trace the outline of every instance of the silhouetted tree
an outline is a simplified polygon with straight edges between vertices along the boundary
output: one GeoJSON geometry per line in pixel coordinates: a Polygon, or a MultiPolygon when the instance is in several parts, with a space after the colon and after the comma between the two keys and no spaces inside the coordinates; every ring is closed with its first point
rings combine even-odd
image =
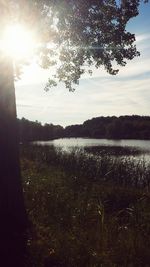
{"type": "Polygon", "coordinates": [[[62,126],[58,125],[49,124],[47,123],[43,126],[40,122],[36,121],[35,122],[27,120],[28,119],[23,118],[22,119],[18,119],[19,133],[19,140],[24,143],[27,142],[41,140],[49,140],[56,139],[60,137],[63,137],[64,133],[64,130],[62,126]]]}
{"type": "Polygon", "coordinates": [[[150,117],[148,116],[138,116],[133,115],[131,116],[126,116],[114,117],[116,116],[108,117],[100,117],[94,118],[90,120],[85,121],[83,124],[79,125],[75,125],[67,126],[64,130],[64,136],[69,137],[81,137],[98,138],[119,139],[150,139],[150,117]]]}

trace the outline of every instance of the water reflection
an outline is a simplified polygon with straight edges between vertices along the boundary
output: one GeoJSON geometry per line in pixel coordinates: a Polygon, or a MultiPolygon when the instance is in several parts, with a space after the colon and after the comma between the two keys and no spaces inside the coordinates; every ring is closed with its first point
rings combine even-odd
{"type": "Polygon", "coordinates": [[[65,146],[70,146],[74,147],[79,146],[98,146],[102,145],[111,146],[126,146],[144,148],[149,150],[150,152],[150,140],[116,140],[102,139],[98,139],[80,138],[62,138],[58,139],[49,141],[38,141],[34,142],[34,143],[42,145],[51,145],[64,147],[65,146]]]}
{"type": "Polygon", "coordinates": [[[150,159],[150,140],[117,140],[99,139],[79,138],[62,138],[57,140],[49,141],[38,141],[34,142],[34,144],[51,146],[52,145],[57,148],[61,148],[64,151],[69,151],[75,148],[80,148],[84,149],[87,153],[98,154],[107,154],[115,156],[133,156],[137,158],[142,157],[149,161],[150,159]]]}

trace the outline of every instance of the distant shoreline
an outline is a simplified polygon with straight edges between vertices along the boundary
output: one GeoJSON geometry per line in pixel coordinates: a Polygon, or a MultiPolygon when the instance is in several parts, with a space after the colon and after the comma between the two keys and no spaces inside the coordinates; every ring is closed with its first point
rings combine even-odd
{"type": "Polygon", "coordinates": [[[114,117],[116,116],[108,117],[98,117],[85,121],[83,124],[71,125],[64,128],[59,125],[47,124],[43,125],[37,121],[33,122],[23,118],[20,121],[18,118],[19,131],[20,141],[22,142],[39,140],[43,141],[50,140],[54,140],[60,138],[85,138],[96,139],[119,140],[150,140],[150,116],[143,116],[134,115],[130,116],[126,116],[114,117]]]}

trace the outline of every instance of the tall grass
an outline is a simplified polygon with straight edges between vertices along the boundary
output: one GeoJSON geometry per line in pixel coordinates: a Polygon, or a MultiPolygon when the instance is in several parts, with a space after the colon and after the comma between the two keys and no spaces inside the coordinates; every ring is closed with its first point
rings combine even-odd
{"type": "Polygon", "coordinates": [[[109,154],[98,154],[94,155],[89,153],[85,153],[84,149],[75,148],[69,153],[65,152],[60,149],[55,149],[52,145],[51,147],[47,146],[29,146],[27,147],[22,147],[22,151],[25,156],[29,159],[36,161],[40,165],[44,163],[48,165],[60,168],[66,172],[70,175],[75,177],[80,178],[80,182],[85,179],[86,184],[89,180],[90,183],[95,181],[98,183],[106,182],[104,183],[111,183],[115,185],[127,187],[141,188],[144,189],[149,190],[150,182],[150,161],[148,164],[143,157],[135,160],[133,156],[129,156],[115,157],[109,154]]]}
{"type": "Polygon", "coordinates": [[[65,153],[60,150],[56,150],[52,147],[25,146],[21,148],[21,156],[23,183],[27,209],[32,225],[28,240],[29,254],[27,260],[27,266],[31,265],[38,267],[62,266],[67,267],[106,267],[120,267],[149,266],[150,258],[149,251],[150,241],[149,237],[150,231],[150,200],[149,190],[150,166],[143,160],[136,161],[132,158],[126,157],[116,158],[109,155],[100,155],[95,156],[86,153],[82,150],[75,150],[70,153],[65,153]]]}

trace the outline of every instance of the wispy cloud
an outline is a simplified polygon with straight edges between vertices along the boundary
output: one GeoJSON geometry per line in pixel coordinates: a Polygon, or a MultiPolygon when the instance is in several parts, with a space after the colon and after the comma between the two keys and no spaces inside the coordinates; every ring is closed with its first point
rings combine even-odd
{"type": "Polygon", "coordinates": [[[76,123],[80,123],[89,118],[98,116],[134,114],[150,115],[150,92],[149,88],[150,82],[150,35],[149,31],[150,17],[147,15],[147,21],[149,21],[147,28],[141,26],[144,21],[140,21],[138,25],[142,28],[136,28],[136,39],[137,49],[141,52],[141,56],[129,61],[125,67],[120,68],[119,74],[115,76],[111,76],[105,71],[103,67],[98,70],[93,68],[93,76],[84,75],[80,81],[80,84],[74,93],[69,93],[62,84],[59,84],[57,88],[51,89],[47,94],[44,90],[45,82],[46,84],[48,78],[52,73],[49,71],[43,71],[33,64],[31,67],[27,68],[23,76],[23,80],[17,83],[16,84],[17,108],[19,118],[20,117],[25,117],[32,120],[38,120],[44,123],[47,122],[57,124],[67,125],[76,123]]]}
{"type": "Polygon", "coordinates": [[[150,40],[150,33],[146,33],[142,34],[136,35],[136,43],[137,43],[150,40]]]}

